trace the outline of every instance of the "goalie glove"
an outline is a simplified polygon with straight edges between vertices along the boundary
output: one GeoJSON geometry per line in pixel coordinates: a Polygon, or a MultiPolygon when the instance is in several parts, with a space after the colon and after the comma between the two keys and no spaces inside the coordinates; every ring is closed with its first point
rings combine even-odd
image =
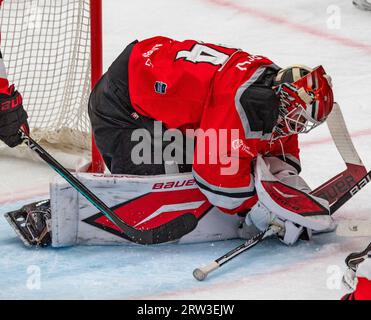
{"type": "Polygon", "coordinates": [[[275,225],[280,227],[281,231],[278,235],[285,244],[292,245],[302,236],[309,240],[313,232],[326,232],[335,230],[335,225],[330,215],[328,201],[307,194],[310,190],[303,180],[292,172],[286,180],[282,171],[274,176],[271,172],[267,164],[260,155],[258,156],[255,168],[255,184],[259,200],[246,217],[245,224],[245,229],[251,230],[252,226],[261,231],[268,229],[270,225],[275,225]],[[290,187],[289,180],[294,185],[290,187]]]}
{"type": "Polygon", "coordinates": [[[29,129],[27,121],[28,116],[26,112],[23,107],[22,98],[18,91],[14,90],[14,86],[10,86],[6,93],[0,93],[0,140],[1,140],[10,147],[14,147],[20,144],[22,141],[19,131],[21,129],[28,134],[29,133],[29,129]]]}

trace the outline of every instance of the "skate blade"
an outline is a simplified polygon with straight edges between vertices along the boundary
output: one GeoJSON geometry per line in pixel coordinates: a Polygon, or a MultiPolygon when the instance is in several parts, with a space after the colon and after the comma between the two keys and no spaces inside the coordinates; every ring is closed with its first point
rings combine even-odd
{"type": "Polygon", "coordinates": [[[4,214],[4,216],[10,225],[14,230],[20,239],[21,239],[25,246],[29,248],[33,246],[33,245],[21,231],[18,226],[16,222],[14,220],[11,215],[12,212],[4,214]]]}

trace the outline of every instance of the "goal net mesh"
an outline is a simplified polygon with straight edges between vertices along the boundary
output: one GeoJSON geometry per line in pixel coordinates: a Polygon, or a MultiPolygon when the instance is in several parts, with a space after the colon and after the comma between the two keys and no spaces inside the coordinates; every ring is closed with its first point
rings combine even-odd
{"type": "Polygon", "coordinates": [[[87,149],[91,148],[90,123],[87,114],[88,101],[90,90],[90,29],[89,0],[5,0],[0,9],[1,42],[0,46],[5,64],[7,69],[9,82],[14,84],[23,97],[24,106],[29,115],[29,122],[32,136],[36,141],[49,143],[55,146],[87,149]]]}

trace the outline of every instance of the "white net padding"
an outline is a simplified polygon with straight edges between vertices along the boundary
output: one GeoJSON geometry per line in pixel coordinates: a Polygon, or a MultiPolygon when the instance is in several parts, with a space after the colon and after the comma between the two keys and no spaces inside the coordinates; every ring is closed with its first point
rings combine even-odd
{"type": "Polygon", "coordinates": [[[9,82],[14,83],[16,87],[23,96],[24,106],[28,113],[32,137],[41,143],[46,142],[59,149],[65,148],[70,149],[75,148],[89,150],[91,146],[90,124],[87,114],[88,100],[90,92],[90,29],[89,0],[5,0],[0,10],[1,41],[0,46],[7,69],[9,82]]]}

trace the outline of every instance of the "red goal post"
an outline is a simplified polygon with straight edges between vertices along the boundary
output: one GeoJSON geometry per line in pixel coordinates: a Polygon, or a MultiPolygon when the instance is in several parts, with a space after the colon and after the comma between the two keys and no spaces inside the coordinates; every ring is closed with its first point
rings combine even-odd
{"type": "MultiPolygon", "coordinates": [[[[102,0],[90,0],[90,10],[91,30],[91,34],[97,36],[91,37],[91,88],[93,88],[98,81],[102,75],[103,71],[103,40],[102,33],[103,35],[102,20],[102,0]]],[[[92,161],[91,166],[88,171],[92,172],[103,173],[104,171],[104,163],[102,157],[97,148],[94,141],[93,134],[92,136],[92,161]]]]}

